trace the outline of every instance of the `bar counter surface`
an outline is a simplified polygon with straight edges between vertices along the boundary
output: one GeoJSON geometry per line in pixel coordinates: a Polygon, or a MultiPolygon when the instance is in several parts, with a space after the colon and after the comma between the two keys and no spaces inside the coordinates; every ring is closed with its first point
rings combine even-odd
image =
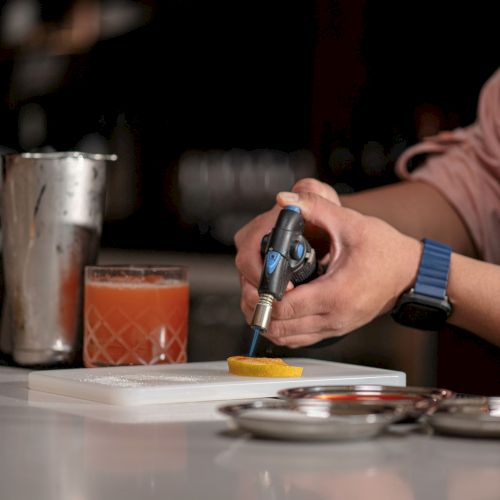
{"type": "Polygon", "coordinates": [[[28,370],[0,366],[0,442],[2,447],[0,469],[0,500],[82,500],[86,499],[121,500],[153,499],[212,500],[282,500],[356,499],[413,500],[422,499],[475,500],[500,499],[500,440],[461,438],[441,436],[407,426],[401,426],[374,439],[348,442],[292,442],[256,439],[233,428],[227,418],[216,409],[227,402],[183,403],[124,408],[27,390],[28,370]]]}

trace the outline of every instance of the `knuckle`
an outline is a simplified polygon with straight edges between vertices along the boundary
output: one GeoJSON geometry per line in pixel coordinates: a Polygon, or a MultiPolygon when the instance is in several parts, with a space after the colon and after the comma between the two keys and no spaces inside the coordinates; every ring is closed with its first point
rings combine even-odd
{"type": "Polygon", "coordinates": [[[241,302],[245,304],[246,307],[251,308],[251,304],[253,303],[254,295],[248,285],[244,285],[242,288],[241,295],[241,302]]]}
{"type": "Polygon", "coordinates": [[[242,292],[240,299],[240,307],[244,313],[247,309],[248,311],[248,301],[245,294],[243,293],[242,292]]]}
{"type": "Polygon", "coordinates": [[[234,241],[237,248],[241,243],[242,238],[243,240],[244,229],[245,228],[241,228],[235,233],[234,237],[234,241]]]}
{"type": "Polygon", "coordinates": [[[235,257],[234,262],[235,260],[235,265],[238,270],[241,270],[243,266],[244,258],[244,257],[241,252],[238,252],[235,257]]]}
{"type": "Polygon", "coordinates": [[[350,320],[344,309],[337,309],[326,316],[326,326],[324,330],[325,334],[327,331],[329,336],[338,336],[346,332],[346,329],[348,329],[348,325],[350,322],[350,320]]]}
{"type": "Polygon", "coordinates": [[[322,183],[319,181],[315,179],[311,178],[303,178],[296,182],[292,189],[295,191],[313,191],[313,192],[320,188],[320,187],[322,183]]]}
{"type": "Polygon", "coordinates": [[[247,235],[247,231],[243,228],[238,231],[234,236],[234,241],[236,248],[240,248],[244,246],[244,242],[245,242],[247,238],[246,233],[247,235]]]}
{"type": "Polygon", "coordinates": [[[276,318],[281,320],[288,319],[292,319],[296,317],[297,312],[294,303],[289,300],[284,299],[276,305],[273,312],[276,318]]]}
{"type": "Polygon", "coordinates": [[[240,307],[243,314],[248,324],[251,320],[252,310],[247,301],[242,297],[240,301],[240,307]]]}
{"type": "Polygon", "coordinates": [[[280,345],[284,345],[285,339],[287,335],[286,327],[282,321],[272,321],[267,332],[270,339],[274,342],[280,345]]]}

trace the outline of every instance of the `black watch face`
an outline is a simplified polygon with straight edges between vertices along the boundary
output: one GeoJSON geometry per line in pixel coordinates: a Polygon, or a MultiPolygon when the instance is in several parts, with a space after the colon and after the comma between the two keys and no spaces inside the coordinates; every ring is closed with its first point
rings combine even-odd
{"type": "Polygon", "coordinates": [[[396,311],[394,311],[393,316],[399,323],[414,328],[425,330],[437,330],[443,326],[447,319],[447,315],[446,311],[420,303],[407,302],[399,306],[396,311]]]}

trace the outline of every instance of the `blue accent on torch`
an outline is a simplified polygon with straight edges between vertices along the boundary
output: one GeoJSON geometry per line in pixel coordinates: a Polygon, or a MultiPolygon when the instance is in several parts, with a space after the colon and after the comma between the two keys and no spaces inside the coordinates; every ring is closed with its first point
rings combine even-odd
{"type": "Polygon", "coordinates": [[[303,257],[304,251],[305,249],[303,244],[301,243],[300,242],[297,246],[296,250],[296,254],[299,259],[300,259],[303,257]]]}
{"type": "Polygon", "coordinates": [[[255,353],[255,351],[258,339],[261,332],[261,328],[257,326],[253,326],[252,328],[253,332],[253,336],[250,348],[248,355],[248,357],[254,357],[255,353]]]}
{"type": "Polygon", "coordinates": [[[301,212],[301,211],[300,207],[293,205],[288,205],[284,208],[293,211],[300,214],[301,212]]]}
{"type": "Polygon", "coordinates": [[[268,274],[272,274],[275,270],[281,258],[281,254],[279,252],[272,250],[267,253],[266,258],[266,270],[268,274]]]}

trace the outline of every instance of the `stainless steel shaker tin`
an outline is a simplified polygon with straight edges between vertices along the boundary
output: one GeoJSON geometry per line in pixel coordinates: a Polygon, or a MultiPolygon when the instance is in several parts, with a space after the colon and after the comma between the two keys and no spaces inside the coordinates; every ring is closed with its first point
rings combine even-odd
{"type": "Polygon", "coordinates": [[[17,363],[24,366],[57,364],[71,362],[81,347],[81,309],[84,266],[96,261],[102,225],[106,179],[106,162],[117,158],[113,155],[99,155],[76,152],[30,153],[6,155],[3,163],[1,197],[2,247],[5,282],[5,296],[2,315],[2,350],[9,352],[17,363]]]}
{"type": "MultiPolygon", "coordinates": [[[[15,196],[28,203],[16,208],[18,215],[26,218],[36,215],[38,224],[56,221],[90,229],[100,232],[102,227],[103,209],[103,196],[106,178],[106,170],[102,167],[105,161],[116,159],[114,155],[91,154],[78,152],[57,152],[53,153],[30,153],[5,155],[5,196],[9,196],[8,189],[16,189],[15,196]],[[30,210],[37,210],[36,214],[31,214],[30,210]]],[[[8,223],[9,211],[10,207],[6,206],[6,223],[8,223]]]]}

